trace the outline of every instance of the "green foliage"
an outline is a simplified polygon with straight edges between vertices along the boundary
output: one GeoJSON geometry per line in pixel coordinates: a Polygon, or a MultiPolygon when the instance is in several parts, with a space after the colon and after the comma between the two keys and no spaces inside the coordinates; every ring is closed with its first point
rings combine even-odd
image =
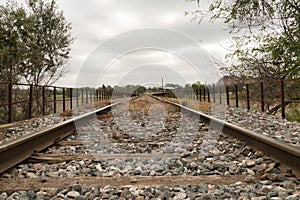
{"type": "Polygon", "coordinates": [[[131,94],[135,93],[142,94],[146,92],[146,87],[138,85],[127,85],[125,86],[114,86],[113,91],[114,93],[127,94],[131,94]]]}
{"type": "Polygon", "coordinates": [[[26,60],[28,49],[27,43],[29,34],[28,31],[31,21],[27,16],[26,12],[23,8],[19,7],[13,2],[9,2],[4,6],[0,6],[0,68],[0,81],[14,82],[18,81],[20,77],[19,75],[23,73],[24,69],[24,60],[26,60]]]}
{"type": "Polygon", "coordinates": [[[0,75],[1,81],[16,82],[26,81],[28,83],[37,85],[40,84],[51,84],[59,78],[65,72],[65,65],[69,57],[70,47],[73,41],[73,39],[70,33],[71,27],[66,21],[61,11],[59,11],[54,0],[49,1],[37,0],[28,0],[27,5],[22,7],[13,1],[7,2],[5,6],[0,6],[0,68],[0,75]]]}
{"type": "MultiPolygon", "coordinates": [[[[225,73],[241,76],[244,78],[254,78],[262,80],[293,78],[300,77],[300,1],[288,0],[216,0],[211,2],[209,9],[211,16],[211,20],[222,20],[227,24],[230,33],[237,33],[233,40],[233,44],[230,48],[234,51],[226,57],[231,61],[229,66],[222,69],[225,73]]],[[[197,0],[199,5],[200,0],[197,0]]]]}
{"type": "Polygon", "coordinates": [[[138,87],[135,91],[136,93],[141,94],[145,93],[146,91],[146,87],[142,86],[138,86],[138,87]]]}
{"type": "Polygon", "coordinates": [[[290,121],[295,121],[300,123],[300,111],[296,109],[294,109],[290,111],[286,114],[286,119],[290,121]]]}
{"type": "Polygon", "coordinates": [[[62,12],[58,10],[57,6],[55,1],[46,2],[42,0],[29,0],[29,7],[30,17],[33,18],[34,22],[33,26],[34,30],[31,35],[30,41],[31,51],[30,50],[29,62],[28,66],[25,71],[26,77],[27,82],[38,84],[42,83],[45,84],[51,84],[59,78],[64,72],[64,67],[69,57],[70,49],[70,45],[72,44],[73,40],[70,33],[71,28],[70,24],[66,22],[62,12]]]}

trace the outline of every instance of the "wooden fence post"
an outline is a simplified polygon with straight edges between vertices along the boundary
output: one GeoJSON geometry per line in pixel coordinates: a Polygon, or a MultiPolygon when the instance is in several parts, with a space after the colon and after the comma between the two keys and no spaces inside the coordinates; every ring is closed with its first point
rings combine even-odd
{"type": "Polygon", "coordinates": [[[208,103],[212,102],[211,101],[210,96],[210,91],[208,87],[207,86],[207,91],[208,99],[208,103]]]}
{"type": "Polygon", "coordinates": [[[235,99],[236,107],[239,107],[238,96],[238,86],[239,85],[235,84],[235,99]]]}
{"type": "Polygon", "coordinates": [[[282,118],[283,118],[287,117],[285,115],[285,98],[284,85],[284,81],[282,80],[281,79],[280,84],[281,102],[281,112],[282,118]]]}
{"type": "Polygon", "coordinates": [[[93,102],[93,93],[92,88],[90,91],[89,89],[90,98],[90,102],[93,102]]]}
{"type": "Polygon", "coordinates": [[[200,103],[202,100],[202,89],[200,87],[200,103]]]}
{"type": "Polygon", "coordinates": [[[30,84],[29,91],[29,97],[28,112],[28,118],[29,120],[32,116],[32,112],[33,98],[33,86],[34,85],[30,84]]]}
{"type": "Polygon", "coordinates": [[[226,95],[227,105],[230,105],[229,98],[229,86],[226,86],[226,95]]]}
{"type": "Polygon", "coordinates": [[[79,92],[77,87],[76,89],[76,107],[80,106],[79,105],[79,92]]]}
{"type": "Polygon", "coordinates": [[[222,104],[222,97],[221,94],[222,96],[221,91],[221,86],[219,86],[219,104],[222,104]]]}
{"type": "Polygon", "coordinates": [[[85,104],[84,103],[84,89],[82,87],[81,92],[81,98],[82,96],[81,101],[81,105],[85,104]]]}
{"type": "Polygon", "coordinates": [[[65,105],[66,107],[65,102],[66,104],[65,99],[65,88],[62,88],[63,92],[63,111],[65,111],[65,105]]]}
{"type": "Polygon", "coordinates": [[[260,82],[260,86],[261,96],[261,111],[264,112],[264,106],[265,108],[264,103],[264,89],[263,82],[260,82]]]}
{"type": "Polygon", "coordinates": [[[96,89],[96,101],[99,101],[99,91],[100,90],[96,89]]]}
{"type": "Polygon", "coordinates": [[[53,96],[54,100],[53,98],[54,103],[53,101],[54,107],[54,113],[57,113],[57,104],[56,100],[57,102],[56,97],[56,87],[54,87],[53,90],[53,96]]]}
{"type": "Polygon", "coordinates": [[[246,91],[247,105],[247,109],[250,110],[250,102],[249,89],[249,85],[247,82],[246,87],[246,91]]]}
{"type": "Polygon", "coordinates": [[[73,107],[73,96],[72,91],[73,93],[73,88],[71,88],[69,89],[70,101],[70,107],[71,111],[73,107]]]}
{"type": "Polygon", "coordinates": [[[13,111],[12,113],[12,104],[13,106],[12,100],[13,102],[12,98],[12,94],[13,96],[12,91],[12,83],[9,83],[8,86],[8,123],[11,123],[12,121],[13,116],[12,115],[13,111]]]}
{"type": "Polygon", "coordinates": [[[45,102],[46,104],[46,99],[45,94],[46,96],[45,91],[45,86],[42,86],[42,114],[44,117],[46,108],[44,107],[46,107],[45,102]]]}
{"type": "Polygon", "coordinates": [[[215,86],[214,84],[212,89],[213,95],[213,103],[216,103],[216,97],[215,90],[215,86]]]}
{"type": "Polygon", "coordinates": [[[86,104],[90,103],[88,101],[88,94],[89,96],[88,91],[88,89],[86,89],[86,104]]]}

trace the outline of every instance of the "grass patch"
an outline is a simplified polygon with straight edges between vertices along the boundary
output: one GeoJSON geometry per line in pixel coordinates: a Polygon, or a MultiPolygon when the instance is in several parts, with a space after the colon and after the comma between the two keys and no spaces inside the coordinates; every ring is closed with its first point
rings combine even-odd
{"type": "Polygon", "coordinates": [[[289,121],[293,121],[300,122],[300,111],[297,109],[293,109],[286,114],[286,119],[289,121]]]}

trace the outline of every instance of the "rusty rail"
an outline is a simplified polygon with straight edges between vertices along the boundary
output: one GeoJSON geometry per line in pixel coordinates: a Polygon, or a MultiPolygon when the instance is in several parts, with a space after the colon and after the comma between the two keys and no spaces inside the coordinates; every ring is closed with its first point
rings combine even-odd
{"type": "Polygon", "coordinates": [[[213,117],[203,113],[189,108],[176,103],[171,102],[169,101],[163,100],[157,97],[152,97],[154,98],[179,107],[184,110],[194,114],[198,115],[203,122],[214,125],[211,128],[217,127],[222,128],[222,132],[239,140],[244,141],[248,145],[264,153],[264,155],[279,161],[281,162],[283,168],[287,169],[291,169],[294,175],[298,178],[300,178],[300,149],[297,148],[291,145],[260,134],[254,132],[250,130],[242,128],[219,119],[213,117]]]}
{"type": "Polygon", "coordinates": [[[52,145],[56,142],[76,132],[76,125],[79,125],[96,116],[97,113],[107,110],[114,106],[124,102],[125,101],[120,101],[104,107],[85,114],[63,122],[45,130],[30,134],[16,139],[0,145],[0,173],[8,169],[25,160],[31,156],[36,152],[40,151],[52,145]]]}

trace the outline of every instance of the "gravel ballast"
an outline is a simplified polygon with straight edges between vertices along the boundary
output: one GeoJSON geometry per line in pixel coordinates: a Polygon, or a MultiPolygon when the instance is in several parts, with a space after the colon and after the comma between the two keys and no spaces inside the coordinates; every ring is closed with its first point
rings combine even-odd
{"type": "MultiPolygon", "coordinates": [[[[52,187],[33,190],[1,192],[0,199],[152,199],[279,199],[300,199],[300,181],[289,172],[281,169],[280,163],[264,156],[241,142],[215,131],[211,130],[199,120],[178,110],[152,100],[147,97],[143,97],[142,102],[137,101],[125,106],[116,107],[112,112],[102,114],[96,119],[83,126],[77,127],[78,135],[72,135],[65,140],[82,142],[82,144],[65,145],[55,146],[37,156],[41,157],[49,155],[73,155],[75,159],[56,162],[25,162],[9,170],[1,175],[1,179],[33,179],[45,184],[52,179],[57,179],[57,185],[52,187]],[[223,176],[232,177],[234,181],[227,184],[221,181],[210,183],[203,181],[188,182],[184,185],[163,185],[139,184],[139,177],[163,177],[180,177],[223,176]],[[70,182],[68,186],[59,186],[59,179],[80,177],[104,177],[116,180],[127,177],[131,180],[129,185],[115,186],[113,184],[92,186],[83,182],[70,182]],[[79,158],[85,155],[94,155],[94,158],[79,158]],[[101,155],[111,155],[112,158],[102,158],[101,155]],[[115,155],[126,155],[116,158],[115,155]]],[[[242,124],[244,128],[255,129],[255,122],[263,134],[273,134],[275,130],[282,132],[298,132],[299,124],[267,116],[256,112],[244,113],[243,109],[229,108],[223,118],[230,122],[242,124]],[[271,121],[274,125],[269,128],[261,126],[271,121]],[[285,126],[279,129],[283,123],[285,126]],[[278,123],[273,121],[278,119],[278,123]]],[[[289,140],[293,145],[298,146],[297,140],[289,140]]]]}

